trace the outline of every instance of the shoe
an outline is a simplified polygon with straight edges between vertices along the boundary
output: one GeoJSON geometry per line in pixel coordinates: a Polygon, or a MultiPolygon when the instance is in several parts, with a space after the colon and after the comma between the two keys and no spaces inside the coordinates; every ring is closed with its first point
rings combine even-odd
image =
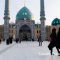
{"type": "Polygon", "coordinates": [[[58,55],[59,57],[60,55],[60,54],[58,55]]]}
{"type": "Polygon", "coordinates": [[[50,54],[53,55],[55,54],[50,54]]]}

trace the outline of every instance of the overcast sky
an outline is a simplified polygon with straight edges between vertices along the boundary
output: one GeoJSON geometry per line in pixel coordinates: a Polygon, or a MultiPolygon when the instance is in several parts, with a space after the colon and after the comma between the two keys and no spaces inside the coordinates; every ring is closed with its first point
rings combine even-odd
{"type": "MultiPolygon", "coordinates": [[[[24,6],[24,2],[25,4],[25,5],[29,10],[30,8],[31,13],[32,11],[33,17],[33,21],[34,19],[36,23],[39,23],[40,22],[39,18],[40,20],[40,0],[10,0],[10,19],[11,17],[10,22],[15,22],[16,20],[16,15],[19,10],[24,6]]],[[[51,25],[52,20],[55,18],[60,18],[60,0],[44,0],[45,2],[45,9],[46,21],[46,25],[51,25]]],[[[0,3],[0,24],[3,24],[4,22],[4,18],[3,20],[4,14],[4,9],[5,5],[4,7],[5,3],[5,0],[1,0],[0,3]]]]}

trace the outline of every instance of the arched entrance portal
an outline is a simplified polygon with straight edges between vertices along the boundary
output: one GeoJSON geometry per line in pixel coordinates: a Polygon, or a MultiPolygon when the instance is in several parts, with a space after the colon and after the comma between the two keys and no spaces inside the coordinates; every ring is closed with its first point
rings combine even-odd
{"type": "Polygon", "coordinates": [[[22,41],[31,41],[31,30],[29,26],[28,25],[24,25],[20,28],[19,32],[19,36],[22,41]]]}

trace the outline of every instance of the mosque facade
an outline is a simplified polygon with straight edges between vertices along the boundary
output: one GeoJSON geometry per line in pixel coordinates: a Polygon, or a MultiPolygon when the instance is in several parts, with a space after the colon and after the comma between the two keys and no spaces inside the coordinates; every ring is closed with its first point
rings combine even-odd
{"type": "Polygon", "coordinates": [[[34,33],[35,27],[35,23],[33,19],[32,21],[32,14],[27,7],[24,6],[17,14],[16,17],[16,38],[21,38],[19,39],[25,40],[26,37],[26,41],[28,39],[29,40],[33,39],[35,34],[34,33]]]}
{"type": "Polygon", "coordinates": [[[38,40],[38,39],[41,34],[41,40],[45,40],[46,39],[45,35],[46,37],[45,33],[46,35],[45,24],[45,19],[46,21],[45,15],[44,4],[44,0],[40,0],[40,4],[41,2],[40,7],[41,5],[40,11],[41,9],[40,14],[40,20],[41,24],[35,24],[35,22],[32,18],[32,14],[30,10],[25,6],[21,8],[18,12],[16,16],[16,22],[13,24],[11,24],[9,23],[10,19],[9,6],[9,0],[5,0],[5,5],[4,16],[4,20],[3,31],[2,29],[3,33],[2,35],[5,40],[9,38],[9,36],[12,36],[14,38],[18,38],[22,40],[26,40],[31,41],[32,39],[37,40],[38,40]]]}
{"type": "MultiPolygon", "coordinates": [[[[20,40],[22,40],[22,41],[31,41],[33,38],[34,40],[38,40],[39,37],[40,35],[40,27],[41,27],[41,24],[35,24],[35,20],[32,19],[34,17],[32,17],[32,14],[31,11],[26,6],[23,7],[17,12],[17,14],[16,14],[16,22],[15,23],[10,23],[7,26],[9,26],[9,36],[12,36],[15,39],[15,38],[19,38],[20,40]]],[[[8,37],[8,36],[6,36],[6,34],[8,35],[8,33],[6,31],[8,30],[3,24],[2,27],[3,29],[2,32],[3,32],[3,35],[2,36],[3,36],[3,38],[6,38],[7,39],[6,37],[8,37]],[[4,27],[5,27],[5,29],[7,29],[6,31],[4,30],[4,27]],[[4,34],[5,34],[5,37],[4,37],[4,34]],[[5,31],[5,32],[4,31],[5,31]],[[6,33],[5,33],[6,32],[6,33]]],[[[5,18],[4,18],[5,19],[5,18]]],[[[1,38],[2,38],[2,37],[1,38]]]]}
{"type": "Polygon", "coordinates": [[[36,40],[34,41],[38,40],[39,36],[41,36],[41,39],[44,40],[50,40],[51,29],[52,31],[53,27],[54,29],[55,27],[58,32],[58,28],[60,27],[60,19],[59,18],[55,18],[52,22],[51,26],[45,26],[45,19],[46,21],[45,15],[44,2],[44,0],[40,0],[40,20],[41,24],[35,24],[35,20],[33,20],[31,11],[25,6],[20,9],[17,13],[16,15],[16,19],[15,23],[9,23],[10,19],[9,5],[9,1],[11,0],[5,0],[5,4],[4,17],[4,24],[2,25],[0,25],[0,39],[4,39],[2,40],[6,39],[5,40],[9,38],[9,36],[11,36],[15,39],[16,38],[18,38],[23,41],[27,41],[36,40]]]}

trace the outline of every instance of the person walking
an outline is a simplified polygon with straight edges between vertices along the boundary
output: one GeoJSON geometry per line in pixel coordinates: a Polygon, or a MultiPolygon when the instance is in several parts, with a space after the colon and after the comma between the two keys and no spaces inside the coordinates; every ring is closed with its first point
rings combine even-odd
{"type": "Polygon", "coordinates": [[[39,45],[40,46],[42,46],[41,34],[40,35],[38,39],[39,45]]]}
{"type": "Polygon", "coordinates": [[[0,45],[1,43],[1,38],[0,40],[0,45]]]}
{"type": "Polygon", "coordinates": [[[49,45],[48,46],[48,47],[50,51],[51,55],[55,55],[53,53],[53,47],[57,46],[55,45],[56,39],[56,29],[54,28],[53,27],[52,32],[50,36],[51,40],[49,45]]]}
{"type": "Polygon", "coordinates": [[[58,53],[60,57],[60,50],[59,52],[60,46],[60,26],[59,29],[57,33],[56,44],[56,48],[58,52],[58,53]]]}

